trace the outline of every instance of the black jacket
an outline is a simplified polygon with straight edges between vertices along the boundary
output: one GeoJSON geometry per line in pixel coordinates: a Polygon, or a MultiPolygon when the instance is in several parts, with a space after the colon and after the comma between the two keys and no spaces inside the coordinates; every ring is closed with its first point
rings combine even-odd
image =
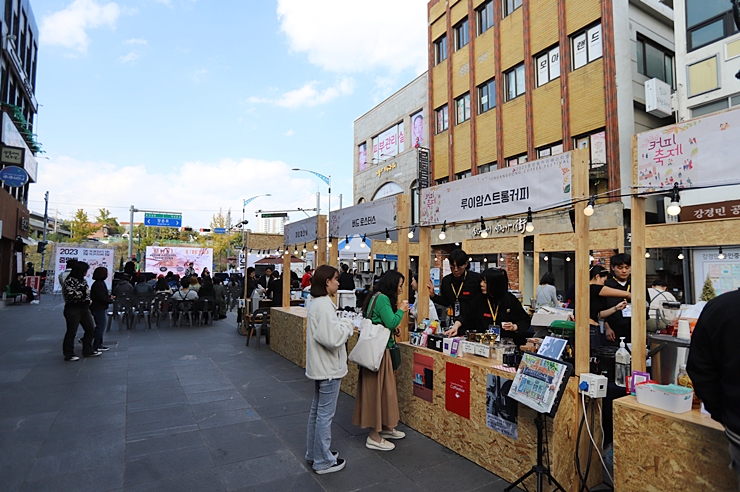
{"type": "Polygon", "coordinates": [[[687,369],[697,395],[703,402],[706,409],[714,419],[736,434],[740,433],[740,357],[740,290],[735,290],[721,295],[707,303],[700,316],[693,332],[689,354],[687,369]]]}
{"type": "Polygon", "coordinates": [[[278,278],[270,281],[266,294],[269,298],[272,294],[272,307],[282,307],[283,283],[283,278],[278,278]]]}
{"type": "Polygon", "coordinates": [[[501,330],[501,338],[513,338],[516,345],[525,345],[528,332],[532,320],[524,309],[520,301],[508,291],[503,300],[497,301],[492,299],[490,308],[489,308],[487,296],[482,295],[474,301],[475,318],[474,329],[468,329],[467,331],[485,332],[491,324],[500,325],[505,322],[510,322],[517,325],[517,331],[513,332],[501,330]],[[491,308],[497,318],[494,324],[491,308]]]}
{"type": "Polygon", "coordinates": [[[349,290],[354,291],[355,289],[354,276],[347,272],[342,272],[339,277],[339,290],[349,290]]]}
{"type": "Polygon", "coordinates": [[[476,313],[473,304],[482,296],[480,288],[481,277],[477,272],[467,271],[464,275],[464,280],[462,281],[451,274],[445,276],[442,280],[440,288],[440,294],[436,295],[431,298],[434,303],[447,307],[454,307],[455,302],[460,301],[460,315],[456,319],[461,322],[462,326],[458,333],[468,330],[475,331],[475,321],[476,313]],[[459,292],[459,296],[455,295],[459,292]],[[470,327],[467,323],[471,323],[470,327]]]}
{"type": "Polygon", "coordinates": [[[106,310],[108,306],[112,301],[105,282],[101,280],[96,280],[92,285],[90,291],[90,298],[92,302],[90,306],[90,311],[101,311],[106,310]]]}

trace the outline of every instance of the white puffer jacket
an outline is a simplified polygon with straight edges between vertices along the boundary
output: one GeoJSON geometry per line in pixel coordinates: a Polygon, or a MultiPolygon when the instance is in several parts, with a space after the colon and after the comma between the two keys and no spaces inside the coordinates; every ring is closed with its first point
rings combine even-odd
{"type": "Polygon", "coordinates": [[[336,379],[344,377],[348,373],[347,362],[346,342],[353,330],[353,324],[348,320],[338,319],[336,315],[336,307],[329,296],[323,296],[313,299],[308,312],[306,338],[306,376],[313,380],[336,379]]]}

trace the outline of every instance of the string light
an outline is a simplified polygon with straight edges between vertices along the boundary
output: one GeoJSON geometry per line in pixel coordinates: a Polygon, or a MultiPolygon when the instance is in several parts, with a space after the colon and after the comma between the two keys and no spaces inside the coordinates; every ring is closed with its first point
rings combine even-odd
{"type": "Polygon", "coordinates": [[[444,240],[446,237],[446,220],[445,220],[442,226],[441,232],[440,232],[438,237],[439,237],[440,240],[444,240]]]}
{"type": "Polygon", "coordinates": [[[366,246],[366,242],[365,244],[366,239],[366,235],[363,235],[362,237],[362,241],[360,246],[361,248],[365,248],[366,246]]]}
{"type": "Polygon", "coordinates": [[[409,239],[412,239],[414,236],[415,226],[411,226],[413,227],[409,230],[407,237],[408,236],[409,239]]]}
{"type": "Polygon", "coordinates": [[[487,228],[486,227],[483,216],[481,216],[480,221],[480,234],[481,238],[487,238],[488,236],[487,228]]]}
{"type": "Polygon", "coordinates": [[[718,259],[723,260],[725,259],[725,255],[721,246],[719,248],[718,259]]]}
{"type": "Polygon", "coordinates": [[[527,218],[527,220],[525,228],[526,232],[532,232],[534,231],[534,227],[531,207],[528,207],[527,218]]]}
{"type": "Polygon", "coordinates": [[[651,256],[649,251],[647,249],[645,253],[645,258],[650,258],[651,256]]]}
{"type": "Polygon", "coordinates": [[[546,254],[543,259],[544,259],[544,260],[546,263],[549,259],[548,255],[546,254]]]}
{"type": "Polygon", "coordinates": [[[570,256],[566,256],[566,261],[568,262],[572,261],[571,260],[570,256]]]}
{"type": "Polygon", "coordinates": [[[588,202],[588,204],[584,210],[583,212],[584,214],[585,215],[589,217],[593,215],[594,211],[595,199],[595,195],[592,195],[588,202]]]}
{"type": "Polygon", "coordinates": [[[298,254],[298,247],[296,244],[294,247],[294,255],[297,256],[298,254]]]}
{"type": "Polygon", "coordinates": [[[332,236],[329,236],[329,242],[328,240],[327,246],[328,248],[332,248],[333,238],[332,236]]]}
{"type": "Polygon", "coordinates": [[[302,253],[304,253],[304,256],[307,251],[307,245],[304,241],[304,247],[303,245],[302,253]]]}
{"type": "Polygon", "coordinates": [[[671,195],[671,201],[670,205],[666,208],[666,213],[671,216],[675,216],[679,215],[681,211],[680,200],[679,186],[678,182],[675,182],[671,195]]]}
{"type": "Polygon", "coordinates": [[[483,260],[484,263],[487,263],[488,262],[487,257],[484,257],[483,260]]]}
{"type": "Polygon", "coordinates": [[[313,248],[314,250],[318,250],[318,243],[316,238],[314,245],[313,244],[313,248]]]}
{"type": "Polygon", "coordinates": [[[392,242],[392,241],[389,234],[387,227],[385,230],[386,237],[386,241],[385,239],[386,244],[390,245],[392,242]]]}
{"type": "Polygon", "coordinates": [[[679,253],[677,258],[678,260],[682,260],[684,259],[684,255],[681,251],[681,253],[679,253]]]}
{"type": "Polygon", "coordinates": [[[350,249],[349,238],[347,235],[345,239],[345,244],[344,249],[348,250],[350,249]]]}

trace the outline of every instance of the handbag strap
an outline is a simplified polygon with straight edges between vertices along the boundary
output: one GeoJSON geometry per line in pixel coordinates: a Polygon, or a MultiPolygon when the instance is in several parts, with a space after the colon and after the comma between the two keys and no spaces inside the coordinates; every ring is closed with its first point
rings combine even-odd
{"type": "Polygon", "coordinates": [[[372,313],[373,313],[376,300],[380,293],[375,293],[377,294],[374,294],[369,305],[368,311],[364,314],[366,314],[366,318],[372,320],[372,313]],[[369,315],[368,317],[368,313],[370,313],[369,315]]]}

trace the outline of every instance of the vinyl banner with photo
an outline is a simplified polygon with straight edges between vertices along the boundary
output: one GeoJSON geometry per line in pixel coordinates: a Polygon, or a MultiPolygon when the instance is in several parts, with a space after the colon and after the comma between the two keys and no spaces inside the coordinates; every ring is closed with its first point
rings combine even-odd
{"type": "Polygon", "coordinates": [[[394,156],[404,151],[405,147],[404,143],[405,139],[403,122],[402,122],[386,130],[373,139],[373,150],[374,162],[379,162],[394,156]]]}
{"type": "Polygon", "coordinates": [[[411,143],[412,147],[425,147],[424,128],[424,114],[423,110],[422,110],[411,116],[411,143]]]}
{"type": "Polygon", "coordinates": [[[87,248],[69,244],[61,244],[56,248],[55,263],[56,273],[54,276],[54,292],[60,292],[62,287],[59,281],[59,276],[66,268],[67,262],[71,259],[75,259],[86,263],[90,266],[85,279],[90,287],[93,283],[92,276],[96,268],[101,267],[105,267],[108,271],[108,276],[105,282],[109,290],[111,289],[114,270],[114,249],[91,248],[87,248]]]}
{"type": "Polygon", "coordinates": [[[385,238],[385,229],[392,229],[396,227],[397,221],[397,211],[398,201],[397,196],[391,196],[331,212],[329,229],[331,237],[343,238],[347,236],[376,233],[385,238]]]}
{"type": "Polygon", "coordinates": [[[167,274],[168,271],[178,275],[182,275],[192,261],[196,274],[200,275],[204,268],[208,268],[210,272],[213,271],[213,248],[189,247],[171,247],[149,246],[146,249],[145,267],[143,271],[159,274],[167,274]]]}
{"type": "Polygon", "coordinates": [[[740,139],[740,108],[637,134],[638,160],[638,186],[640,192],[672,188],[676,182],[682,188],[722,184],[740,181],[740,166],[736,163],[740,139]]]}
{"type": "Polygon", "coordinates": [[[318,216],[314,216],[298,221],[289,223],[284,226],[284,245],[295,245],[301,243],[313,242],[317,240],[318,236],[318,216]]]}
{"type": "Polygon", "coordinates": [[[554,206],[570,203],[572,195],[571,188],[571,153],[564,153],[447,183],[422,190],[420,222],[426,226],[442,224],[444,221],[453,222],[479,219],[481,217],[498,217],[526,213],[529,206],[535,211],[554,206]]]}
{"type": "Polygon", "coordinates": [[[513,380],[492,374],[487,374],[487,380],[486,403],[486,426],[491,429],[513,439],[518,439],[518,403],[507,395],[513,380]]]}

